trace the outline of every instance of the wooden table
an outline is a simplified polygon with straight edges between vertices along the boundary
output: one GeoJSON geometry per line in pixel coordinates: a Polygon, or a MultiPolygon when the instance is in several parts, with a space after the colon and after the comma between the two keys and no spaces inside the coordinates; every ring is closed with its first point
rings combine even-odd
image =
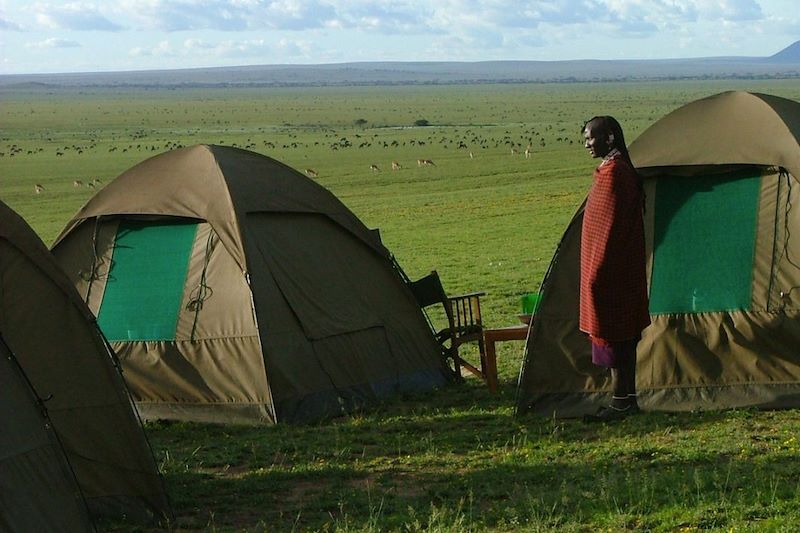
{"type": "Polygon", "coordinates": [[[490,391],[496,392],[498,384],[495,343],[501,341],[522,340],[526,340],[529,326],[526,323],[517,325],[494,329],[488,329],[484,330],[485,357],[486,361],[485,378],[490,391]]]}

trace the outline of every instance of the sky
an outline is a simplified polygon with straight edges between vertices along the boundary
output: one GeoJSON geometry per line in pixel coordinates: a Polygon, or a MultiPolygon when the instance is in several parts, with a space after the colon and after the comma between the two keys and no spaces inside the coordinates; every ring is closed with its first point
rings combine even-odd
{"type": "Polygon", "coordinates": [[[433,61],[643,59],[771,55],[800,39],[800,12],[797,0],[430,0],[142,0],[66,1],[0,0],[0,74],[114,71],[273,64],[311,64],[374,61],[433,61]]]}

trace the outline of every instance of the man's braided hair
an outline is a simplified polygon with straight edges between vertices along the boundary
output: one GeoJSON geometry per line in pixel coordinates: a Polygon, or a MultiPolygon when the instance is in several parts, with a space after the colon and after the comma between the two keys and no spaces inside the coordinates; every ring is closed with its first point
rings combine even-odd
{"type": "Polygon", "coordinates": [[[598,127],[609,136],[613,135],[613,147],[619,150],[625,160],[633,167],[624,137],[622,128],[618,121],[613,116],[596,116],[584,123],[583,132],[591,123],[594,127],[598,127]]]}

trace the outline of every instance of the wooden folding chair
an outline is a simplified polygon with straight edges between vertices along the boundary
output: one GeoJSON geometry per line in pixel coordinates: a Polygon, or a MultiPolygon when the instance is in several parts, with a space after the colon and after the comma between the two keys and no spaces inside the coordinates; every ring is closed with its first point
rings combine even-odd
{"type": "Polygon", "coordinates": [[[486,381],[486,359],[480,305],[480,297],[486,294],[482,292],[474,292],[460,295],[448,296],[443,289],[438,273],[434,270],[429,275],[408,284],[422,310],[436,304],[441,304],[447,319],[447,326],[438,330],[428,316],[429,322],[436,338],[440,344],[446,365],[456,380],[461,380],[461,367],[486,381]],[[459,356],[459,346],[469,342],[478,342],[481,369],[477,368],[459,356]]]}

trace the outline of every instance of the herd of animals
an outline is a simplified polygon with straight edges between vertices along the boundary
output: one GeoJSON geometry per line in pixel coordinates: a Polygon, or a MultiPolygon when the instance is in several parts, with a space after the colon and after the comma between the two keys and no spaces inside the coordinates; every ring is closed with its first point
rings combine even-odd
{"type": "MultiPolygon", "coordinates": [[[[336,137],[333,141],[316,141],[307,143],[292,141],[280,144],[267,140],[261,142],[262,146],[249,137],[244,144],[233,143],[229,146],[251,150],[284,148],[282,149],[305,148],[327,144],[330,149],[336,151],[349,147],[366,148],[372,147],[374,143],[380,147],[391,148],[409,145],[420,147],[437,142],[446,148],[450,146],[466,150],[469,158],[474,160],[476,152],[470,146],[482,149],[505,146],[512,156],[524,154],[525,159],[531,158],[534,152],[533,143],[538,140],[538,145],[544,149],[546,143],[543,135],[532,128],[525,131],[516,139],[506,130],[503,137],[483,137],[468,128],[459,140],[442,135],[438,140],[432,134],[425,139],[411,139],[403,142],[396,140],[388,141],[375,134],[371,137],[360,134],[355,135],[357,145],[346,137],[339,134],[329,133],[325,137],[336,137]]],[[[149,152],[165,151],[185,147],[181,142],[167,141],[163,145],[154,143],[132,143],[126,146],[114,145],[107,148],[108,152],[144,151],[149,152]]],[[[60,157],[69,152],[78,155],[98,149],[98,145],[94,140],[84,144],[77,144],[55,147],[55,155],[60,157]]],[[[42,146],[26,149],[17,144],[10,144],[4,151],[0,151],[0,157],[14,157],[18,155],[35,155],[46,151],[42,146]]],[[[73,181],[73,187],[95,188],[102,183],[100,179],[96,178],[88,181],[78,180],[73,181]]],[[[436,166],[432,159],[420,158],[416,160],[417,167],[429,167],[436,166]]],[[[304,174],[311,178],[318,178],[320,174],[315,168],[304,168],[304,174]]],[[[565,135],[554,138],[556,142],[573,144],[574,140],[565,135]]],[[[35,183],[34,194],[43,194],[47,190],[43,184],[35,183]]],[[[393,172],[404,168],[402,164],[396,160],[392,160],[390,166],[393,172]]],[[[382,168],[377,163],[371,163],[368,168],[373,172],[381,172],[382,168]]],[[[545,130],[553,130],[552,126],[547,126],[545,130]]],[[[223,140],[219,144],[226,144],[223,140]]]]}

